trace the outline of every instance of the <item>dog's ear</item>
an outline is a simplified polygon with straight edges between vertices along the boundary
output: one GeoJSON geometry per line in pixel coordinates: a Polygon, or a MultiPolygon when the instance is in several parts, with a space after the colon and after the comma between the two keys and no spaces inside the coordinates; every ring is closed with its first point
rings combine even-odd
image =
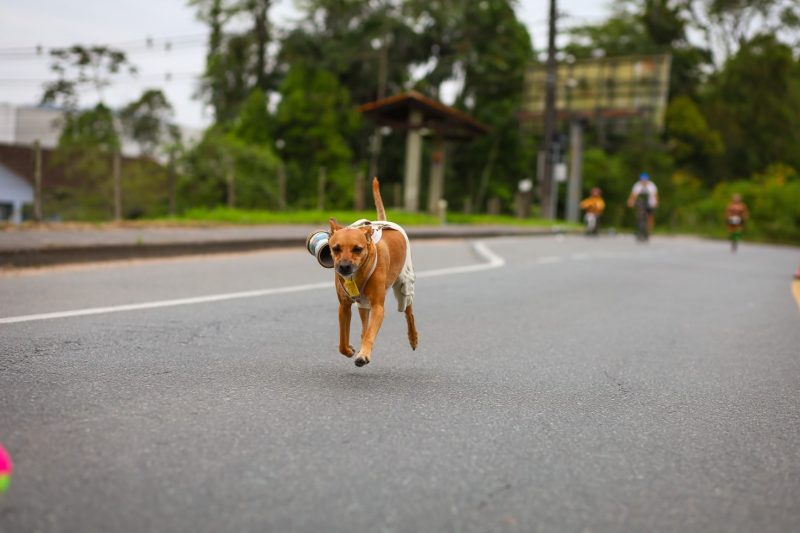
{"type": "Polygon", "coordinates": [[[331,218],[329,219],[330,229],[330,233],[333,234],[334,232],[343,228],[341,225],[339,225],[335,218],[331,218]]]}

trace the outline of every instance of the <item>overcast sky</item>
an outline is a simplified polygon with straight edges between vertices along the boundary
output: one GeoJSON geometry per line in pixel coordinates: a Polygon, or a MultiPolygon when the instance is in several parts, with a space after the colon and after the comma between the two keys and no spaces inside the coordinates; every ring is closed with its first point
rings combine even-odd
{"type": "MultiPolygon", "coordinates": [[[[125,78],[106,90],[104,97],[109,105],[117,106],[138,98],[145,88],[161,88],[176,108],[176,121],[185,126],[201,128],[210,122],[211,116],[193,96],[204,62],[206,26],[196,20],[185,0],[61,0],[1,0],[0,5],[0,103],[36,104],[41,96],[43,81],[50,78],[47,54],[38,55],[33,51],[36,46],[59,47],[75,44],[108,44],[125,50],[140,72],[136,78],[125,78]],[[150,49],[145,44],[147,36],[154,40],[150,49]],[[172,44],[170,51],[164,48],[167,42],[172,44]]],[[[548,0],[519,0],[518,15],[527,26],[537,49],[545,46],[548,0]]],[[[607,1],[583,0],[559,0],[559,10],[567,15],[570,24],[596,22],[603,19],[608,12],[607,1]]],[[[269,15],[276,25],[287,27],[296,16],[292,0],[277,0],[269,15]]],[[[81,105],[90,105],[96,100],[90,91],[81,100],[81,105]]]]}

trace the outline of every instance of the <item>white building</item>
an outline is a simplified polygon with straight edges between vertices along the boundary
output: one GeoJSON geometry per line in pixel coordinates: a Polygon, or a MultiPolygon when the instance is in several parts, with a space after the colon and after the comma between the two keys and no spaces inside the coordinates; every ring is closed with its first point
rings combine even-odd
{"type": "Polygon", "coordinates": [[[6,221],[17,224],[22,222],[23,205],[27,204],[33,204],[34,200],[34,192],[32,184],[0,162],[0,222],[6,221]]]}
{"type": "MultiPolygon", "coordinates": [[[[57,147],[63,121],[63,112],[56,108],[45,106],[20,106],[0,102],[0,223],[7,222],[18,223],[22,221],[23,206],[34,202],[33,181],[33,143],[39,141],[44,153],[49,152],[57,147]]],[[[128,138],[123,138],[122,152],[123,158],[137,158],[142,154],[137,144],[128,138]]],[[[184,144],[192,144],[202,137],[202,131],[181,127],[184,144]]]]}
{"type": "Polygon", "coordinates": [[[56,108],[43,106],[18,106],[6,103],[0,103],[0,143],[11,144],[23,144],[30,145],[38,138],[43,148],[53,148],[57,145],[61,129],[62,112],[56,108]]]}

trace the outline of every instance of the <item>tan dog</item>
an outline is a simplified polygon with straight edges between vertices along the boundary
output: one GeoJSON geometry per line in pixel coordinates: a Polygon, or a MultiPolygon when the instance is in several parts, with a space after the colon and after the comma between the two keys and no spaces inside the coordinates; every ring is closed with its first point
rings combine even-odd
{"type": "Polygon", "coordinates": [[[339,351],[347,357],[352,357],[356,352],[349,342],[352,303],[358,303],[362,325],[360,349],[355,357],[355,365],[361,367],[370,362],[375,339],[384,319],[384,303],[387,291],[391,286],[398,301],[398,310],[405,313],[408,330],[408,339],[413,350],[417,347],[418,339],[412,308],[414,277],[407,237],[402,229],[395,224],[387,222],[384,208],[380,193],[378,180],[374,177],[372,187],[377,213],[377,222],[360,221],[349,227],[341,227],[334,218],[330,219],[330,234],[329,244],[334,261],[335,283],[339,304],[339,351]],[[378,231],[381,235],[377,240],[378,231]]]}

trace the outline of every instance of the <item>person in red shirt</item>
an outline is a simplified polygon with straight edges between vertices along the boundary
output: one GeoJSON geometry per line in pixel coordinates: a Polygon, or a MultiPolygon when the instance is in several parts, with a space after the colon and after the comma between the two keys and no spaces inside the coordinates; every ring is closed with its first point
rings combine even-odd
{"type": "Polygon", "coordinates": [[[738,243],[741,239],[744,226],[749,217],[749,212],[747,206],[742,201],[741,195],[737,193],[732,195],[731,201],[726,207],[725,213],[727,226],[731,243],[731,251],[735,253],[738,247],[738,243]]]}

